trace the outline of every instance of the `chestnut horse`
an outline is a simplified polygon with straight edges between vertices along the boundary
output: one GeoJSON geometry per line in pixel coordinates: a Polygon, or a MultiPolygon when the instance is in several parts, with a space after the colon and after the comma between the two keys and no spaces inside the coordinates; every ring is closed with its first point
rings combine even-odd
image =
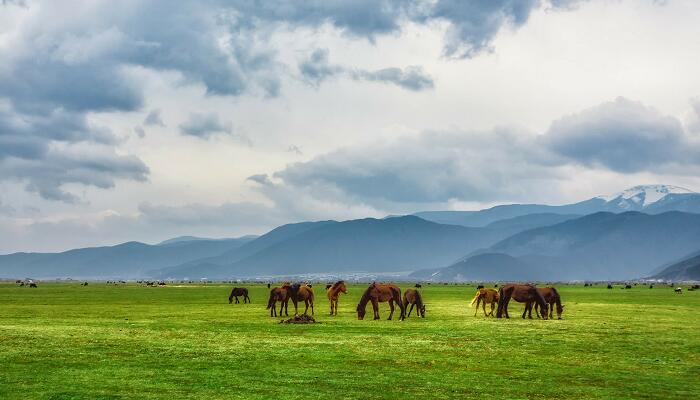
{"type": "Polygon", "coordinates": [[[314,313],[314,294],[313,290],[310,285],[296,283],[292,285],[284,286],[287,290],[289,294],[289,299],[291,299],[293,303],[295,310],[295,315],[299,314],[298,313],[298,302],[304,301],[306,307],[303,315],[306,315],[310,306],[311,306],[312,316],[314,313]]]}
{"type": "Polygon", "coordinates": [[[229,297],[229,305],[233,302],[234,297],[235,299],[235,303],[238,304],[239,302],[238,296],[243,296],[244,301],[244,305],[246,302],[251,303],[250,299],[248,295],[248,289],[246,288],[242,288],[234,287],[231,292],[230,296],[229,297]]]}
{"type": "MultiPolygon", "coordinates": [[[[549,306],[549,315],[552,319],[554,315],[554,308],[556,304],[557,319],[562,319],[561,316],[563,312],[564,307],[561,303],[561,299],[559,294],[555,287],[547,287],[543,288],[537,288],[538,292],[542,295],[544,299],[549,306]]],[[[531,314],[533,305],[532,303],[527,303],[526,308],[528,312],[529,317],[532,318],[531,314]]],[[[538,312],[539,306],[535,302],[534,307],[535,311],[538,318],[540,317],[540,313],[538,312]]]]}
{"type": "Polygon", "coordinates": [[[405,290],[403,297],[403,302],[404,310],[408,307],[409,303],[411,306],[406,317],[410,317],[411,312],[415,305],[417,310],[417,314],[424,318],[425,318],[425,306],[423,302],[421,294],[418,290],[409,288],[405,290]]]}
{"type": "MultiPolygon", "coordinates": [[[[545,321],[548,317],[548,306],[542,295],[540,293],[535,286],[527,284],[510,284],[501,287],[499,290],[499,298],[497,314],[497,318],[501,318],[505,314],[505,318],[509,318],[508,311],[508,306],[511,298],[519,302],[524,303],[532,302],[538,304],[542,313],[542,317],[545,321]]],[[[525,318],[527,309],[523,313],[522,318],[525,318]]]]}
{"type": "Polygon", "coordinates": [[[272,288],[270,291],[270,296],[268,302],[267,309],[270,309],[270,316],[277,316],[276,304],[279,300],[280,306],[279,316],[282,316],[283,311],[286,316],[288,316],[287,307],[290,296],[290,294],[287,288],[286,284],[285,286],[272,288]]]}
{"type": "Polygon", "coordinates": [[[342,280],[332,285],[327,288],[327,296],[330,302],[330,315],[337,315],[338,311],[338,301],[341,293],[347,294],[347,289],[344,281],[342,280]]]}
{"type": "Polygon", "coordinates": [[[471,303],[473,306],[475,302],[476,304],[475,312],[474,316],[476,316],[478,312],[479,304],[482,303],[483,310],[485,316],[493,316],[495,307],[499,300],[499,293],[497,290],[489,288],[481,288],[477,290],[477,291],[471,303]],[[486,304],[490,304],[491,311],[487,315],[486,310],[486,304]]]}
{"type": "Polygon", "coordinates": [[[388,320],[391,320],[394,312],[394,302],[396,302],[401,312],[400,316],[400,320],[403,320],[405,315],[405,309],[402,302],[400,288],[392,284],[380,284],[372,283],[363,294],[357,307],[358,319],[363,321],[366,311],[366,304],[371,301],[372,303],[374,314],[374,320],[380,320],[378,302],[389,302],[390,310],[391,311],[388,320]]]}

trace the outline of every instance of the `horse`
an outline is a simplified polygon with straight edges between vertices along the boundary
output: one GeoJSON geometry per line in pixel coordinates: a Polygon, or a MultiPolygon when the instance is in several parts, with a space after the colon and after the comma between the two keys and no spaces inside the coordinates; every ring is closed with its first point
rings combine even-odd
{"type": "MultiPolygon", "coordinates": [[[[546,302],[549,306],[548,311],[550,318],[553,318],[554,314],[554,308],[556,304],[557,319],[562,319],[561,316],[563,312],[564,307],[561,303],[561,299],[559,294],[555,287],[546,287],[544,288],[537,288],[538,292],[542,295],[546,302]]],[[[530,318],[533,305],[531,301],[525,305],[530,318]]],[[[534,304],[535,311],[538,318],[541,316],[538,311],[539,307],[538,304],[534,304]]]]}
{"type": "Polygon", "coordinates": [[[400,320],[405,319],[405,308],[402,302],[401,295],[401,290],[396,285],[390,284],[380,284],[372,283],[363,294],[357,306],[358,319],[363,321],[366,311],[366,304],[371,301],[372,303],[374,314],[374,320],[380,319],[379,315],[378,304],[380,302],[389,302],[390,310],[390,314],[388,320],[391,320],[394,312],[394,302],[398,305],[401,312],[400,316],[400,320]]]}
{"type": "Polygon", "coordinates": [[[680,287],[678,287],[674,289],[674,292],[678,294],[682,294],[682,288],[680,287]]]}
{"type": "Polygon", "coordinates": [[[244,305],[246,302],[250,304],[251,301],[248,295],[248,289],[246,288],[242,288],[234,287],[232,290],[228,300],[230,305],[232,303],[234,298],[235,298],[235,303],[239,305],[239,301],[238,296],[243,296],[244,301],[244,305]]]}
{"type": "MultiPolygon", "coordinates": [[[[535,286],[527,284],[510,284],[502,286],[499,290],[499,298],[497,314],[496,313],[497,318],[501,318],[505,314],[505,318],[509,318],[508,311],[508,305],[511,299],[511,298],[522,303],[534,302],[538,304],[542,313],[542,318],[547,321],[548,317],[548,306],[546,302],[535,286]]],[[[523,313],[522,318],[524,319],[526,314],[527,308],[523,313]]]]}
{"type": "Polygon", "coordinates": [[[477,291],[471,303],[473,306],[475,302],[476,304],[475,312],[474,316],[476,316],[478,312],[479,304],[482,303],[483,310],[485,316],[493,316],[495,307],[499,300],[499,293],[497,290],[489,288],[481,288],[477,290],[477,291]],[[486,310],[486,304],[490,304],[491,311],[487,315],[486,310]]]}
{"type": "Polygon", "coordinates": [[[409,288],[405,290],[403,297],[403,302],[404,310],[408,307],[409,303],[411,306],[406,317],[410,317],[411,312],[416,305],[417,313],[420,317],[425,318],[425,304],[423,303],[422,296],[418,290],[409,288]]]}
{"type": "Polygon", "coordinates": [[[279,300],[280,304],[280,308],[279,315],[282,316],[283,309],[286,317],[288,316],[287,307],[289,299],[290,294],[287,289],[288,285],[283,287],[276,287],[271,289],[267,307],[266,309],[270,309],[270,316],[277,316],[276,304],[279,300]]]}
{"type": "Polygon", "coordinates": [[[344,281],[340,280],[334,284],[327,287],[327,296],[329,300],[330,304],[330,315],[337,315],[338,311],[338,301],[341,293],[347,294],[347,289],[344,281]]]}
{"type": "Polygon", "coordinates": [[[310,285],[303,285],[298,283],[294,283],[296,284],[284,286],[290,294],[288,298],[292,300],[295,310],[295,315],[299,314],[298,313],[298,302],[304,301],[306,307],[303,315],[307,315],[308,310],[311,305],[312,316],[314,313],[314,294],[313,290],[310,285]]]}

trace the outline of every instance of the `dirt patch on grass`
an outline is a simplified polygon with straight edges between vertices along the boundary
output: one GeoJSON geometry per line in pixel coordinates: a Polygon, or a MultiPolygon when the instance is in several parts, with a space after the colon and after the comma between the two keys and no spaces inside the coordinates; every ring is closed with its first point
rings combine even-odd
{"type": "Polygon", "coordinates": [[[313,317],[308,315],[300,315],[289,319],[280,321],[280,323],[289,324],[312,324],[317,323],[313,317]]]}

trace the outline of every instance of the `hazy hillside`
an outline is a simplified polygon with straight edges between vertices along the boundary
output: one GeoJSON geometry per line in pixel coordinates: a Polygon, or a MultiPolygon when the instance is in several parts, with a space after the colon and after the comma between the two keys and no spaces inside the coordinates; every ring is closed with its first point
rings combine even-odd
{"type": "MultiPolygon", "coordinates": [[[[496,230],[437,224],[412,216],[384,219],[365,219],[331,223],[316,227],[273,245],[251,256],[221,267],[199,265],[189,270],[176,271],[190,277],[203,276],[212,277],[214,273],[230,276],[242,276],[321,272],[360,271],[386,272],[393,271],[409,271],[422,268],[436,267],[453,261],[465,251],[471,251],[491,244],[504,236],[496,230]]],[[[171,275],[175,272],[168,270],[171,275]]]]}
{"type": "Polygon", "coordinates": [[[445,268],[434,270],[422,270],[414,272],[410,276],[420,279],[438,281],[528,281],[547,280],[552,278],[552,274],[548,267],[533,266],[522,260],[502,253],[484,253],[475,255],[445,268]]]}
{"type": "Polygon", "coordinates": [[[519,233],[490,247],[489,251],[508,254],[526,261],[530,264],[553,269],[559,279],[624,279],[645,276],[657,266],[676,259],[695,250],[700,242],[700,214],[671,212],[655,215],[649,215],[637,212],[628,212],[623,214],[598,213],[548,227],[539,228],[519,233]]]}
{"type": "Polygon", "coordinates": [[[696,252],[696,255],[686,258],[667,267],[651,277],[655,279],[676,280],[685,280],[700,281],[700,252],[696,252]]]}
{"type": "Polygon", "coordinates": [[[196,240],[160,245],[149,245],[137,242],[130,242],[114,246],[77,249],[59,253],[18,253],[0,256],[0,277],[13,278],[31,277],[36,278],[50,278],[67,277],[88,279],[137,278],[144,276],[145,271],[186,261],[219,254],[238,247],[248,242],[250,238],[211,240],[196,240]]]}

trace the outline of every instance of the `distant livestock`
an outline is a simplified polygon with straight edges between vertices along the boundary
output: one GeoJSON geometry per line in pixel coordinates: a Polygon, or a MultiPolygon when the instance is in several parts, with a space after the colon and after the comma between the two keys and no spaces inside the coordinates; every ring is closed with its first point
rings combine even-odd
{"type": "Polygon", "coordinates": [[[37,288],[37,284],[33,282],[31,282],[30,284],[29,282],[29,287],[32,288],[37,288]]]}
{"type": "Polygon", "coordinates": [[[613,286],[610,284],[608,284],[607,287],[607,289],[613,289],[613,286]]]}
{"type": "Polygon", "coordinates": [[[422,296],[418,290],[409,288],[405,290],[403,297],[403,303],[404,309],[408,308],[409,303],[411,306],[406,317],[410,317],[410,315],[415,305],[417,313],[420,317],[425,318],[425,314],[426,308],[423,302],[422,296]]]}
{"type": "Polygon", "coordinates": [[[627,284],[626,286],[625,284],[625,289],[630,289],[633,287],[631,285],[627,284]]]}
{"type": "Polygon", "coordinates": [[[339,298],[341,293],[346,294],[347,292],[347,288],[344,281],[341,280],[332,285],[327,285],[326,290],[327,294],[330,304],[330,315],[337,315],[338,311],[338,304],[339,298]]]}
{"type": "Polygon", "coordinates": [[[383,302],[388,302],[390,307],[390,314],[388,320],[391,320],[395,309],[394,304],[395,302],[397,304],[400,310],[400,320],[405,319],[405,308],[402,301],[400,288],[392,284],[380,284],[372,283],[363,294],[357,307],[358,320],[363,320],[365,316],[367,303],[371,302],[374,313],[374,320],[380,320],[378,303],[383,302]]]}
{"type": "Polygon", "coordinates": [[[477,290],[482,289],[484,289],[484,285],[481,285],[481,284],[477,286],[477,290]]]}
{"type": "Polygon", "coordinates": [[[680,287],[678,287],[674,289],[674,292],[678,294],[681,294],[682,292],[682,288],[680,287]]]}
{"type": "Polygon", "coordinates": [[[238,298],[239,296],[243,296],[244,304],[247,303],[251,303],[250,299],[248,295],[248,290],[249,289],[245,288],[234,287],[232,290],[228,299],[229,300],[229,304],[233,304],[232,303],[235,298],[235,303],[238,304],[240,303],[238,298]]]}
{"type": "Polygon", "coordinates": [[[472,305],[476,304],[474,316],[476,316],[478,312],[479,304],[482,303],[483,313],[484,311],[484,316],[493,316],[495,307],[499,300],[499,293],[497,290],[489,288],[487,289],[482,287],[478,289],[473,299],[470,304],[472,305]],[[490,309],[491,309],[489,314],[486,313],[486,304],[490,304],[490,309]]]}
{"type": "MultiPolygon", "coordinates": [[[[519,302],[524,303],[535,303],[538,305],[541,312],[542,319],[547,320],[548,318],[548,305],[540,293],[535,286],[527,284],[511,284],[500,287],[499,291],[499,298],[497,314],[496,313],[497,318],[502,318],[505,314],[505,318],[509,318],[508,311],[508,306],[511,299],[514,299],[519,302]]],[[[524,320],[527,310],[527,306],[524,312],[523,311],[522,317],[524,320]]]]}

